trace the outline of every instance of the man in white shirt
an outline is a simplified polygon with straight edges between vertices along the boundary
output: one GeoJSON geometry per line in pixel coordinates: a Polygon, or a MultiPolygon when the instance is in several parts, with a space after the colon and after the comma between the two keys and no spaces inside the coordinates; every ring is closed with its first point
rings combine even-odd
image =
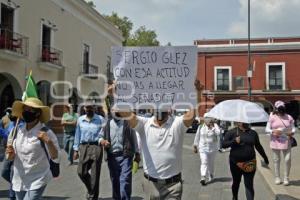
{"type": "Polygon", "coordinates": [[[143,185],[146,199],[181,199],[182,193],[182,180],[181,176],[182,166],[182,153],[184,134],[189,126],[191,126],[194,119],[194,110],[187,112],[184,116],[178,117],[170,116],[168,112],[162,112],[158,110],[154,112],[154,116],[150,118],[146,118],[134,115],[130,117],[129,122],[131,127],[135,129],[139,133],[141,141],[141,147],[143,155],[143,161],[144,175],[145,179],[143,185]]]}
{"type": "Polygon", "coordinates": [[[200,171],[201,177],[200,183],[204,186],[207,182],[205,181],[211,182],[213,178],[214,174],[214,164],[216,153],[218,149],[218,139],[220,134],[220,130],[218,125],[215,123],[215,119],[206,117],[204,116],[204,123],[203,125],[198,127],[195,137],[194,142],[194,153],[197,153],[199,150],[199,153],[201,161],[200,171]]]}
{"type": "MultiPolygon", "coordinates": [[[[186,132],[187,128],[191,126],[194,120],[195,115],[195,111],[191,110],[182,116],[178,117],[171,116],[169,112],[165,112],[160,110],[156,110],[153,117],[149,118],[141,117],[135,115],[131,113],[120,112],[121,117],[127,118],[131,128],[134,128],[140,136],[141,144],[141,151],[143,156],[144,180],[143,186],[145,197],[145,199],[165,199],[163,200],[172,199],[181,199],[182,193],[182,179],[181,175],[182,167],[182,153],[184,134],[186,132]]],[[[194,84],[197,90],[198,102],[200,102],[201,93],[203,89],[203,87],[197,79],[194,84]]],[[[113,92],[115,86],[111,86],[108,90],[113,92]]]]}

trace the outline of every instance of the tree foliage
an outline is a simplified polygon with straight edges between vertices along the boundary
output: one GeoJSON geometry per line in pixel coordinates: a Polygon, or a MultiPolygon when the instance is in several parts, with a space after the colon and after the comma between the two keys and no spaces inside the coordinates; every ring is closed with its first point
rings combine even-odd
{"type": "Polygon", "coordinates": [[[96,6],[93,1],[87,1],[87,4],[93,8],[96,8],[96,6]]]}
{"type": "Polygon", "coordinates": [[[142,26],[138,29],[137,29],[133,35],[131,35],[127,42],[127,46],[159,46],[159,41],[155,38],[157,38],[157,35],[155,31],[153,30],[147,30],[145,26],[142,26]]]}
{"type": "Polygon", "coordinates": [[[133,34],[131,32],[133,27],[133,23],[127,18],[129,17],[123,17],[121,18],[117,13],[113,12],[112,15],[104,16],[107,19],[112,23],[118,27],[122,32],[122,34],[124,38],[123,45],[126,46],[157,46],[161,43],[157,40],[157,35],[155,31],[153,30],[147,30],[145,26],[142,26],[137,29],[133,34]]]}
{"type": "Polygon", "coordinates": [[[126,45],[127,41],[130,36],[130,33],[132,29],[133,25],[133,23],[126,17],[122,17],[124,18],[119,17],[117,13],[113,12],[112,15],[108,16],[110,15],[103,16],[116,26],[122,31],[122,34],[124,38],[123,45],[126,45]]]}

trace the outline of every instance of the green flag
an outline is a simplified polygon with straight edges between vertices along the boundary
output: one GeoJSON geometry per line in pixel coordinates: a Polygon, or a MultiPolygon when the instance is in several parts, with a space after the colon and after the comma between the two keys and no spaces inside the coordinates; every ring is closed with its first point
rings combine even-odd
{"type": "Polygon", "coordinates": [[[27,79],[27,81],[26,88],[23,94],[22,100],[25,101],[27,98],[32,97],[38,98],[37,89],[35,82],[32,76],[32,72],[31,71],[27,79]]]}

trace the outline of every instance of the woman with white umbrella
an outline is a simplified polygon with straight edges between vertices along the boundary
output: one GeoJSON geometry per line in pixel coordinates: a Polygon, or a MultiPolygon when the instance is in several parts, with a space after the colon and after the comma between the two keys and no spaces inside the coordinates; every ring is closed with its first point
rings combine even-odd
{"type": "Polygon", "coordinates": [[[232,186],[232,190],[233,200],[238,200],[238,196],[239,186],[241,181],[241,177],[243,176],[245,185],[246,195],[247,200],[254,200],[254,189],[253,182],[256,170],[256,159],[255,148],[260,154],[264,160],[265,164],[269,164],[268,158],[260,142],[258,135],[255,131],[250,128],[249,124],[238,122],[237,127],[228,131],[222,144],[222,147],[225,148],[231,147],[230,153],[229,157],[230,169],[232,176],[233,181],[232,186]]]}
{"type": "Polygon", "coordinates": [[[229,158],[230,168],[233,180],[232,186],[232,190],[233,200],[237,200],[238,196],[239,186],[241,181],[241,177],[244,176],[244,182],[246,190],[246,196],[247,200],[254,200],[254,190],[253,183],[254,177],[256,170],[256,159],[255,148],[263,158],[266,165],[268,165],[269,161],[261,144],[260,143],[258,135],[255,131],[250,128],[249,124],[253,123],[262,122],[268,122],[268,115],[260,105],[255,103],[243,100],[237,99],[235,100],[227,100],[222,102],[218,104],[212,109],[211,109],[207,115],[211,117],[214,117],[220,120],[237,122],[237,127],[233,129],[228,131],[222,143],[222,148],[227,148],[231,147],[229,158]]]}
{"type": "Polygon", "coordinates": [[[218,144],[218,138],[221,132],[218,125],[216,124],[214,119],[212,118],[205,117],[203,126],[199,127],[198,127],[194,141],[194,153],[197,153],[199,151],[201,162],[200,170],[201,178],[200,182],[202,185],[206,185],[206,181],[210,182],[213,178],[214,172],[214,164],[216,153],[218,150],[219,145],[218,144]]]}

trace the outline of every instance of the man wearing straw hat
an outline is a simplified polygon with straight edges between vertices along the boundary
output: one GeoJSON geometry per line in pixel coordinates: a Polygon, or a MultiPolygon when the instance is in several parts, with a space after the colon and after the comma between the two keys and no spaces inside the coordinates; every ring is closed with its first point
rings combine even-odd
{"type": "Polygon", "coordinates": [[[87,191],[86,199],[91,200],[97,200],[99,193],[99,184],[101,167],[103,152],[101,147],[99,143],[101,129],[104,124],[104,119],[102,116],[95,114],[95,107],[94,103],[89,99],[84,105],[84,109],[86,114],[78,118],[77,123],[75,134],[75,139],[73,148],[74,150],[74,160],[79,159],[78,167],[77,171],[78,175],[86,187],[87,191]]]}
{"type": "Polygon", "coordinates": [[[27,98],[24,102],[20,101],[15,101],[12,108],[12,114],[17,117],[23,119],[25,123],[24,126],[15,131],[12,132],[11,140],[8,140],[8,143],[6,153],[8,160],[14,160],[14,174],[12,180],[13,189],[16,193],[17,200],[36,200],[40,199],[47,185],[52,178],[52,174],[50,170],[49,160],[48,159],[45,150],[42,146],[42,142],[45,144],[48,155],[54,162],[58,162],[59,152],[59,147],[57,138],[53,132],[48,129],[46,131],[44,123],[48,122],[50,118],[50,108],[46,106],[37,98],[27,98]]]}

